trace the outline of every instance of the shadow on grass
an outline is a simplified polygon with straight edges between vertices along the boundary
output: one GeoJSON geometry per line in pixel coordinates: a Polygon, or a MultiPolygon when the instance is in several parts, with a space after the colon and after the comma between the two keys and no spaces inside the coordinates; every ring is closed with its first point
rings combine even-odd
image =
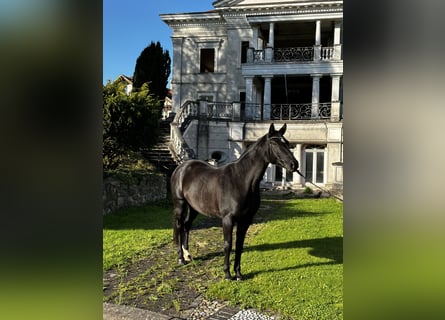
{"type": "Polygon", "coordinates": [[[249,246],[245,247],[243,251],[268,251],[280,249],[307,248],[311,248],[308,253],[313,256],[330,259],[337,264],[343,262],[343,237],[327,237],[325,238],[312,239],[304,240],[299,240],[281,243],[265,244],[249,246]]]}
{"type": "Polygon", "coordinates": [[[328,237],[324,238],[303,240],[280,243],[249,246],[245,248],[245,251],[267,251],[280,249],[305,248],[312,248],[307,252],[311,255],[316,257],[329,259],[332,261],[307,263],[303,264],[297,264],[293,266],[284,268],[270,268],[266,270],[262,270],[245,274],[244,275],[246,279],[252,278],[259,274],[264,273],[291,270],[326,265],[334,265],[343,263],[343,237],[328,237]]]}

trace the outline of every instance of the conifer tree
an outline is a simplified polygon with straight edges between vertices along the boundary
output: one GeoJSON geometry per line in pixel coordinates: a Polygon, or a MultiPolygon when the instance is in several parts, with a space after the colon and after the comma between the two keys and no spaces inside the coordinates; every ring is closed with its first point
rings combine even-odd
{"type": "Polygon", "coordinates": [[[170,72],[171,61],[168,50],[164,50],[159,41],[156,44],[152,41],[141,53],[136,62],[133,78],[133,84],[134,88],[141,88],[144,83],[148,83],[150,93],[154,95],[158,100],[163,100],[166,94],[166,89],[170,72]]]}

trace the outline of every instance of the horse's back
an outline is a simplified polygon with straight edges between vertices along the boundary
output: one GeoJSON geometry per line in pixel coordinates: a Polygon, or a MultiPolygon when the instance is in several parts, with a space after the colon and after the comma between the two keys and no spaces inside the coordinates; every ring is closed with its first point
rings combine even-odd
{"type": "Polygon", "coordinates": [[[216,168],[203,161],[199,160],[189,160],[180,164],[174,171],[171,177],[171,187],[172,195],[182,199],[184,191],[184,187],[186,188],[192,183],[196,184],[197,183],[202,182],[202,178],[199,176],[205,175],[209,175],[209,172],[211,172],[216,168]]]}
{"type": "Polygon", "coordinates": [[[224,170],[210,165],[203,161],[197,160],[189,160],[176,168],[172,175],[171,182],[172,195],[173,199],[179,199],[184,200],[193,208],[202,214],[212,216],[220,216],[220,204],[222,189],[222,181],[224,178],[224,170]]]}

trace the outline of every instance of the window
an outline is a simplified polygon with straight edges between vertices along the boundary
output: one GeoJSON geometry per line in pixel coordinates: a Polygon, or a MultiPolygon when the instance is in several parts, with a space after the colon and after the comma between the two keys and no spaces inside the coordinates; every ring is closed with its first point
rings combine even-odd
{"type": "Polygon", "coordinates": [[[215,49],[211,48],[212,49],[201,49],[200,54],[200,72],[203,73],[214,72],[215,64],[215,49]]]}
{"type": "Polygon", "coordinates": [[[325,151],[324,146],[308,146],[305,150],[305,173],[306,181],[314,183],[324,183],[325,151]]]}
{"type": "Polygon", "coordinates": [[[277,165],[275,167],[275,182],[281,182],[283,181],[283,177],[285,180],[285,182],[292,182],[293,180],[293,173],[288,171],[277,165]],[[284,172],[286,176],[284,177],[284,172]]]}
{"type": "Polygon", "coordinates": [[[247,61],[247,51],[249,47],[249,41],[242,41],[241,44],[241,63],[246,63],[247,61]]]}
{"type": "Polygon", "coordinates": [[[198,96],[198,100],[201,100],[209,102],[213,102],[214,100],[214,94],[210,93],[199,93],[198,96]]]}

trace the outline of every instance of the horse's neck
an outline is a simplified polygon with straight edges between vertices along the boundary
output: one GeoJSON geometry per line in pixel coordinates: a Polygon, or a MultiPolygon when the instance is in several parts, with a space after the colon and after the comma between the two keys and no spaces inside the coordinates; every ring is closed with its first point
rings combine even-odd
{"type": "Polygon", "coordinates": [[[238,170],[240,170],[240,175],[244,177],[244,181],[249,184],[249,189],[253,189],[259,187],[259,183],[261,180],[269,163],[266,160],[265,156],[255,148],[250,150],[244,155],[240,159],[238,163],[238,170]]]}

